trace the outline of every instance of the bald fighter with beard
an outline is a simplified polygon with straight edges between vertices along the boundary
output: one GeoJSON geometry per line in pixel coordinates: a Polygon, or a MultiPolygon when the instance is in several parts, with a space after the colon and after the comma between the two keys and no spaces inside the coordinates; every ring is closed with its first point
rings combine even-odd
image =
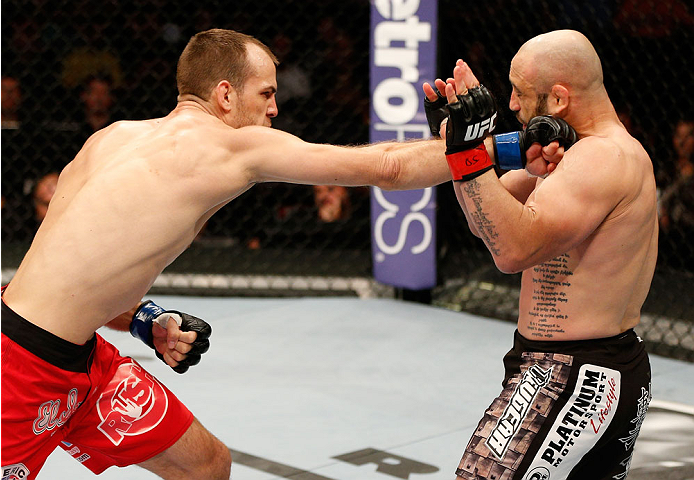
{"type": "MultiPolygon", "coordinates": [[[[651,160],[639,142],[630,136],[619,120],[604,86],[601,62],[590,41],[578,31],[562,30],[542,34],[526,42],[512,59],[509,78],[513,88],[509,106],[524,126],[534,123],[533,117],[548,115],[565,120],[577,131],[579,139],[558,163],[541,161],[530,170],[512,170],[499,178],[488,166],[491,160],[482,158],[474,168],[459,165],[481,146],[465,142],[463,133],[470,122],[454,106],[479,90],[479,83],[467,64],[459,60],[448,84],[438,79],[435,85],[445,94],[451,111],[447,129],[447,153],[457,196],[472,232],[483,239],[498,268],[505,273],[522,272],[518,325],[513,347],[504,360],[506,372],[501,395],[490,405],[469,443],[456,473],[459,479],[621,479],[626,476],[638,432],[650,399],[650,366],[643,344],[634,332],[656,265],[658,226],[656,210],[656,189],[651,160]]],[[[424,86],[430,101],[436,101],[432,86],[424,86]]],[[[486,138],[487,146],[498,139],[486,138]]]]}

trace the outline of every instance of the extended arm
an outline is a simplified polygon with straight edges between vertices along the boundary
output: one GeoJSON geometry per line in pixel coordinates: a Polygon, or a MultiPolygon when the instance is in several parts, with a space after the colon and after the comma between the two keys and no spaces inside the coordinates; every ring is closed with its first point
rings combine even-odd
{"type": "Polygon", "coordinates": [[[429,187],[451,180],[444,155],[445,143],[439,139],[398,142],[387,142],[355,147],[348,147],[309,143],[287,133],[263,127],[245,127],[236,131],[242,134],[242,139],[234,145],[237,156],[246,165],[252,182],[280,181],[294,183],[355,186],[362,185],[372,185],[388,190],[405,190],[429,187]]]}

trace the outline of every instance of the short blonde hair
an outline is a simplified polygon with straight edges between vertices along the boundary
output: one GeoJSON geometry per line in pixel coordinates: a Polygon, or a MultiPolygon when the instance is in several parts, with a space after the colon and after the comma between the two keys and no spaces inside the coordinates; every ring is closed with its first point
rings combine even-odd
{"type": "Polygon", "coordinates": [[[227,80],[236,90],[241,91],[249,74],[249,64],[247,56],[247,44],[251,43],[257,45],[265,51],[277,66],[278,62],[276,57],[267,46],[252,36],[231,30],[221,29],[212,29],[198,33],[191,38],[181,55],[178,61],[176,78],[179,95],[194,95],[204,99],[208,98],[213,88],[222,80],[227,80]]]}

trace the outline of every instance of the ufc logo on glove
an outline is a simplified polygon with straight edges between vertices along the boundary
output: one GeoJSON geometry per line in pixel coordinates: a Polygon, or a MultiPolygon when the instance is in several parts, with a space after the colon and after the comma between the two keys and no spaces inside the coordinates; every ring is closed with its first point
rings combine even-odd
{"type": "Polygon", "coordinates": [[[466,142],[479,139],[484,138],[487,131],[491,133],[495,128],[495,123],[497,116],[497,112],[494,112],[493,117],[485,119],[481,122],[473,124],[468,126],[466,132],[464,139],[466,142]]]}

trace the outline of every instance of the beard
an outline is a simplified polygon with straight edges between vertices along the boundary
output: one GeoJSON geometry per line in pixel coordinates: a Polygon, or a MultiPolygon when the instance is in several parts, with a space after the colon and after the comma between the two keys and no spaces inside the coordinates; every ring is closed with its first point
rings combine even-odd
{"type": "Polygon", "coordinates": [[[517,119],[521,124],[525,126],[531,119],[537,116],[548,115],[548,109],[547,107],[549,94],[546,93],[542,94],[537,94],[537,102],[533,113],[530,118],[526,119],[521,118],[520,115],[517,115],[517,119]]]}
{"type": "Polygon", "coordinates": [[[546,115],[548,111],[547,106],[548,94],[547,93],[543,94],[539,94],[537,98],[537,103],[533,117],[537,116],[546,115]]]}
{"type": "Polygon", "coordinates": [[[247,110],[243,104],[244,103],[240,103],[238,107],[237,120],[237,128],[241,128],[241,127],[257,125],[257,121],[249,115],[248,116],[247,110]]]}
{"type": "Polygon", "coordinates": [[[239,128],[247,126],[271,126],[271,121],[267,116],[263,116],[262,120],[258,121],[260,120],[248,113],[252,110],[247,108],[241,97],[240,93],[238,96],[239,101],[237,109],[236,121],[237,127],[235,128],[239,128]]]}

